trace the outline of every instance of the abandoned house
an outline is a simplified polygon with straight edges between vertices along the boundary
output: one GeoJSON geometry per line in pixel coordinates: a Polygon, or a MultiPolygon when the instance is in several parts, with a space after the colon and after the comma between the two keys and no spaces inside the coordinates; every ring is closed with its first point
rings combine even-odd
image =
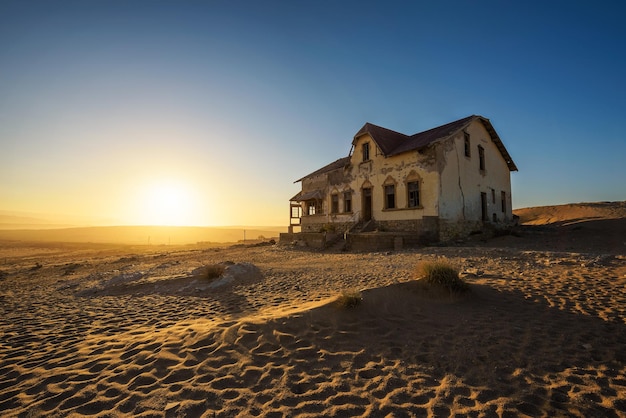
{"type": "Polygon", "coordinates": [[[325,247],[337,242],[352,249],[378,249],[458,239],[475,232],[507,226],[512,222],[510,171],[518,171],[516,166],[490,121],[482,116],[473,115],[414,135],[407,135],[367,123],[355,134],[349,154],[299,179],[301,191],[290,200],[290,231],[280,238],[284,241],[300,240],[314,247],[325,247]],[[295,226],[300,226],[300,233],[293,234],[295,226]]]}

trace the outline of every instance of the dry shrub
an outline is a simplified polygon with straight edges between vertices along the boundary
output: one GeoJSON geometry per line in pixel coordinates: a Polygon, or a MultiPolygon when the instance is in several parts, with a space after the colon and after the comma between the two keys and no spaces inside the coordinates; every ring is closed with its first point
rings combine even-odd
{"type": "Polygon", "coordinates": [[[336,298],[336,303],[339,307],[344,308],[353,308],[359,305],[362,300],[362,296],[360,291],[356,290],[345,290],[336,298]]]}
{"type": "Polygon", "coordinates": [[[197,276],[203,279],[211,280],[216,279],[222,276],[225,271],[226,266],[223,264],[214,264],[212,265],[203,266],[198,273],[197,276]]]}
{"type": "Polygon", "coordinates": [[[436,260],[434,261],[424,261],[419,263],[416,268],[415,273],[416,278],[420,278],[430,285],[445,289],[450,293],[464,293],[469,290],[469,286],[464,280],[459,277],[459,270],[447,260],[436,260]]]}

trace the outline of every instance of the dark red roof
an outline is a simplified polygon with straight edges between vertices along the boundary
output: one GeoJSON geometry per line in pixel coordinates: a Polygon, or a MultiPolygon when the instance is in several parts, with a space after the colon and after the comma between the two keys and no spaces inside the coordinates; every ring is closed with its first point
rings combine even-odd
{"type": "Polygon", "coordinates": [[[391,153],[385,155],[396,155],[404,152],[422,148],[440,139],[446,138],[466,127],[476,116],[470,116],[420,133],[412,135],[409,140],[395,148],[391,153]]]}
{"type": "Polygon", "coordinates": [[[501,153],[511,171],[517,171],[517,168],[511,158],[495,130],[488,119],[481,116],[474,115],[422,132],[408,136],[367,122],[357,133],[354,137],[353,145],[359,137],[365,134],[369,134],[374,140],[385,157],[394,156],[405,152],[423,149],[433,143],[447,138],[457,133],[475,120],[480,120],[483,124],[501,153]]]}
{"type": "MultiPolygon", "coordinates": [[[[355,134],[352,144],[354,145],[357,139],[364,134],[369,134],[374,140],[384,156],[388,157],[411,151],[423,149],[436,142],[447,138],[466,128],[469,124],[475,120],[480,120],[503,157],[507,164],[510,171],[518,171],[516,166],[498,135],[492,125],[489,119],[476,115],[472,115],[465,118],[442,125],[410,136],[375,125],[368,122],[355,134]]],[[[306,178],[322,174],[336,169],[345,167],[350,161],[350,156],[337,160],[296,181],[297,182],[301,181],[306,178]]]]}
{"type": "Polygon", "coordinates": [[[296,183],[303,180],[303,179],[319,175],[337,169],[342,168],[349,164],[350,160],[350,155],[339,159],[313,172],[293,182],[296,183]]]}
{"type": "Polygon", "coordinates": [[[406,143],[411,138],[408,136],[367,122],[357,133],[354,137],[355,141],[359,137],[367,133],[374,139],[384,155],[389,155],[395,149],[406,143]]]}

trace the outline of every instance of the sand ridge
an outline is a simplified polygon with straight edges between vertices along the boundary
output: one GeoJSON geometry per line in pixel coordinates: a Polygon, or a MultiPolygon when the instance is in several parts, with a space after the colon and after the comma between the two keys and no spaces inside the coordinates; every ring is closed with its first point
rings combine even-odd
{"type": "Polygon", "coordinates": [[[548,245],[532,248],[532,233],[515,247],[479,245],[424,248],[391,253],[335,254],[304,251],[282,246],[215,248],[87,248],[23,247],[19,252],[13,244],[0,246],[0,303],[0,408],[5,416],[311,416],[623,416],[626,412],[626,256],[619,251],[553,252],[548,245]],[[153,290],[106,293],[106,282],[143,280],[147,282],[179,280],[199,266],[227,261],[254,263],[262,273],[261,279],[191,295],[153,290]],[[457,264],[474,291],[465,298],[433,298],[420,292],[412,280],[412,271],[419,260],[443,257],[457,264]],[[339,309],[332,300],[344,289],[362,289],[363,301],[356,309],[339,309]]]}

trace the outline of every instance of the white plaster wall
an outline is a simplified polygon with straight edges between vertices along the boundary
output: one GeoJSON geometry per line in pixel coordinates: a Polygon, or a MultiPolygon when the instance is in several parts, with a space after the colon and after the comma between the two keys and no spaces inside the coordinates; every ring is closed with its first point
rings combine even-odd
{"type": "Polygon", "coordinates": [[[494,212],[499,222],[510,221],[512,217],[511,208],[511,194],[510,171],[504,159],[487,131],[479,120],[474,120],[466,130],[470,135],[470,157],[465,157],[464,146],[464,133],[460,132],[451,140],[437,145],[441,158],[441,183],[439,213],[440,218],[452,221],[463,220],[480,221],[482,217],[481,192],[487,193],[488,215],[490,221],[494,212]],[[485,170],[481,172],[479,168],[479,144],[484,148],[485,160],[485,170]],[[501,191],[506,192],[506,210],[503,214],[501,208],[501,191]],[[492,189],[495,189],[495,204],[492,200],[492,189]]]}

